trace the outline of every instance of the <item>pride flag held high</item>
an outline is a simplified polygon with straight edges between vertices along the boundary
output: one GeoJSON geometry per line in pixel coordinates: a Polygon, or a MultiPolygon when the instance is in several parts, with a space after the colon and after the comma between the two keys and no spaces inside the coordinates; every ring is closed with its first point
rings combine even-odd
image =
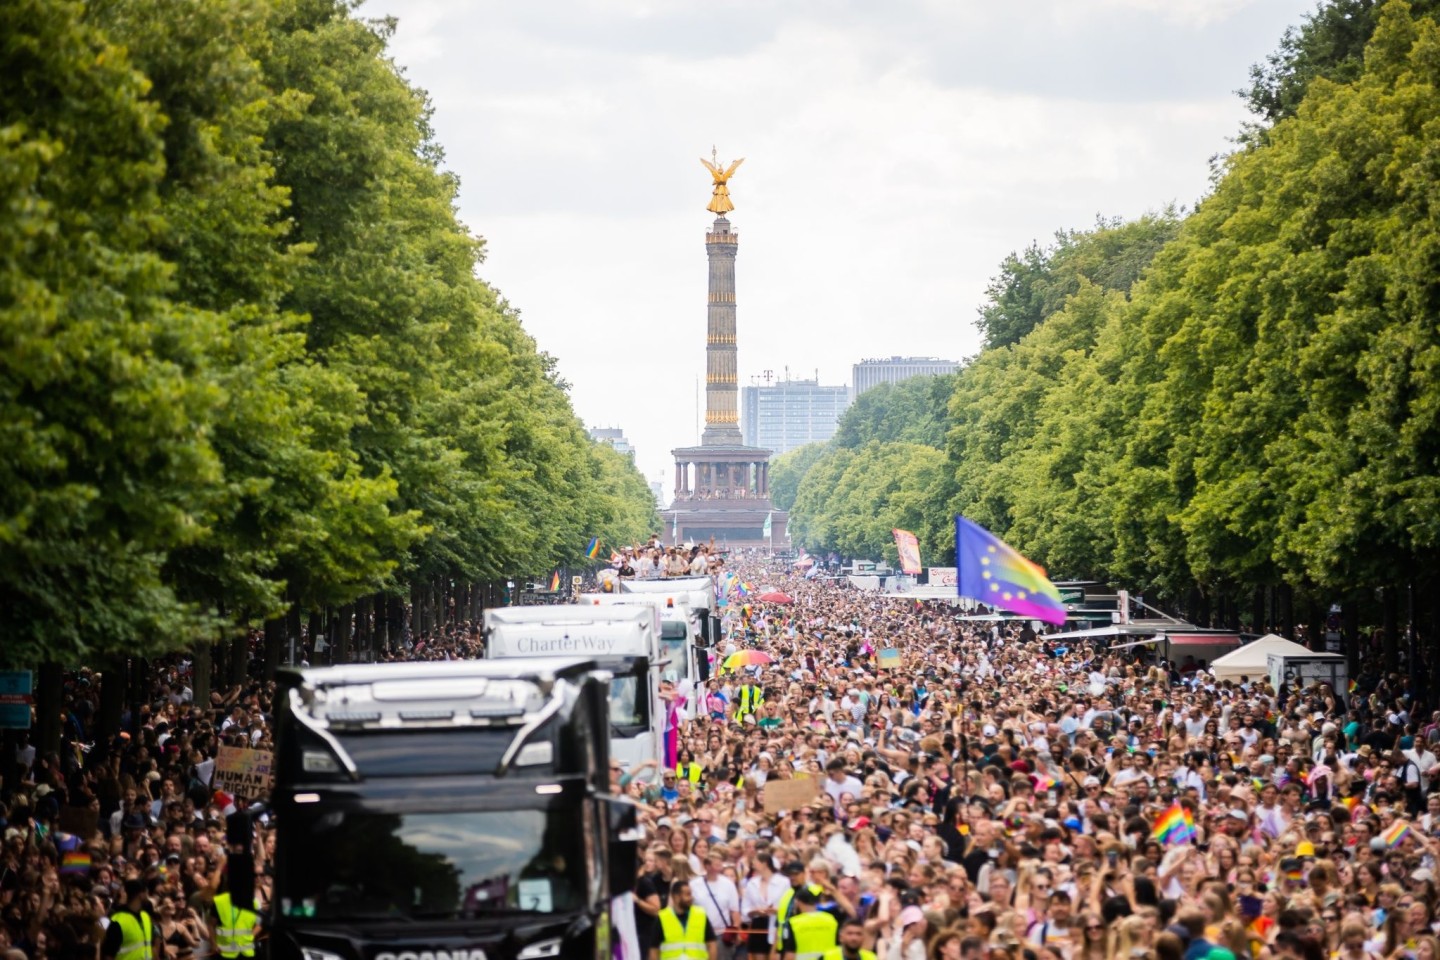
{"type": "Polygon", "coordinates": [[[1166,846],[1176,845],[1189,842],[1195,838],[1196,831],[1193,819],[1188,810],[1177,802],[1164,812],[1155,822],[1151,836],[1166,846]]]}
{"type": "Polygon", "coordinates": [[[1057,625],[1064,625],[1066,615],[1059,593],[1042,568],[1027,559],[987,530],[962,516],[956,516],[956,558],[958,594],[1013,613],[1057,625]]]}
{"type": "Polygon", "coordinates": [[[592,537],[589,541],[586,550],[586,557],[590,559],[594,559],[598,557],[600,553],[600,544],[598,538],[592,537]]]}

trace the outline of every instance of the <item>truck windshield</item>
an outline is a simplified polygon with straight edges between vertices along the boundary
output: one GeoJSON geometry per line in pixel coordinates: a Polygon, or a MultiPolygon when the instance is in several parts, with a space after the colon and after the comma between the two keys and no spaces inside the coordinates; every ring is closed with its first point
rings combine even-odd
{"type": "Polygon", "coordinates": [[[615,674],[611,680],[609,702],[609,714],[611,724],[626,736],[633,736],[648,725],[648,705],[644,695],[645,687],[635,674],[615,674]]]}
{"type": "Polygon", "coordinates": [[[688,677],[688,659],[687,655],[688,625],[685,621],[662,620],[662,632],[661,639],[668,665],[664,669],[664,678],[677,684],[688,677]]]}
{"type": "Polygon", "coordinates": [[[291,919],[343,921],[438,919],[467,919],[522,911],[549,914],[579,909],[586,890],[581,832],[575,828],[573,811],[522,810],[477,812],[384,813],[354,809],[318,811],[287,817],[282,826],[288,849],[275,892],[282,914],[291,919]]]}

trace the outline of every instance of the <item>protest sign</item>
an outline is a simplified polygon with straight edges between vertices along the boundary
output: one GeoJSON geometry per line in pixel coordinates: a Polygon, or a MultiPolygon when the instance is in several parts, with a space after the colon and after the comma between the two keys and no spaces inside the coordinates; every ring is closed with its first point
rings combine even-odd
{"type": "Polygon", "coordinates": [[[213,784],[215,789],[240,798],[255,800],[268,796],[273,782],[272,755],[271,751],[223,746],[217,752],[213,784]]]}
{"type": "Polygon", "coordinates": [[[764,796],[764,808],[767,813],[773,813],[785,810],[794,810],[814,800],[819,795],[818,782],[812,778],[806,777],[787,780],[767,780],[763,788],[764,796]]]}

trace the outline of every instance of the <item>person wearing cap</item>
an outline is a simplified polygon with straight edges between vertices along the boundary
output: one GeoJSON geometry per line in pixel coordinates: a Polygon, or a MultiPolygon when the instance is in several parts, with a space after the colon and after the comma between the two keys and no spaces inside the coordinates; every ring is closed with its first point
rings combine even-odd
{"type": "Polygon", "coordinates": [[[838,922],[834,916],[818,909],[819,897],[808,887],[803,887],[794,893],[795,912],[789,917],[781,946],[783,960],[821,960],[826,953],[837,946],[838,922]]]}
{"type": "Polygon", "coordinates": [[[776,907],[777,929],[777,940],[782,943],[788,931],[788,923],[798,907],[794,900],[801,889],[808,889],[818,902],[818,897],[824,891],[817,884],[806,884],[806,866],[798,861],[791,861],[784,864],[783,873],[790,886],[780,897],[776,907]]]}
{"type": "Polygon", "coordinates": [[[145,907],[145,885],[139,878],[125,880],[124,887],[125,900],[123,905],[113,911],[100,950],[101,960],[156,960],[165,956],[164,945],[159,936],[159,928],[145,907]]]}
{"type": "Polygon", "coordinates": [[[704,909],[695,907],[689,883],[677,879],[671,884],[669,905],[659,911],[660,943],[650,949],[649,960],[717,960],[717,941],[714,929],[704,909]]]}

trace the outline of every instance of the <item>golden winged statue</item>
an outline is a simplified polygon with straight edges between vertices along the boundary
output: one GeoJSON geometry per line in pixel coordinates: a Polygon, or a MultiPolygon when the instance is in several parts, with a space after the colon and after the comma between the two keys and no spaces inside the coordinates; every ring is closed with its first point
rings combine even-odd
{"type": "Polygon", "coordinates": [[[712,149],[712,160],[707,160],[702,157],[700,161],[711,173],[714,186],[711,200],[706,209],[718,215],[722,215],[735,209],[728,192],[727,181],[733,176],[740,165],[744,162],[744,158],[737,159],[724,169],[713,146],[712,149]]]}

